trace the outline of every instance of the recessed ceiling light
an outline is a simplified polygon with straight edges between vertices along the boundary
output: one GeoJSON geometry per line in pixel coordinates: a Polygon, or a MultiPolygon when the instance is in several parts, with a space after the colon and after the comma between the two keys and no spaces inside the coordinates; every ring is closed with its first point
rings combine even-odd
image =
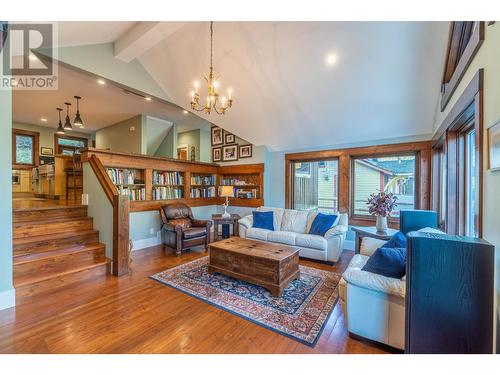
{"type": "Polygon", "coordinates": [[[39,120],[41,120],[41,122],[47,122],[47,119],[43,117],[39,120]]]}
{"type": "Polygon", "coordinates": [[[106,83],[106,81],[102,79],[98,79],[97,82],[101,85],[105,85],[106,83]]]}
{"type": "Polygon", "coordinates": [[[190,113],[186,110],[183,110],[184,115],[185,114],[186,114],[190,113]]]}
{"type": "Polygon", "coordinates": [[[145,100],[150,101],[153,99],[150,97],[145,97],[145,100]]]}
{"type": "Polygon", "coordinates": [[[335,64],[337,61],[337,55],[333,54],[329,54],[328,56],[327,54],[326,61],[327,65],[331,66],[335,64]]]}

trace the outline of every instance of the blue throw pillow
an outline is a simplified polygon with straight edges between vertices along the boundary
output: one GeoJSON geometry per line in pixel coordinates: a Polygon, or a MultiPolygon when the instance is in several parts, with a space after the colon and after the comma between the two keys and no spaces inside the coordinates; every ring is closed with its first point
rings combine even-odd
{"type": "Polygon", "coordinates": [[[381,247],[374,252],[365,265],[361,270],[388,277],[401,279],[405,275],[406,271],[405,267],[406,265],[406,248],[391,248],[381,247]]]}
{"type": "Polygon", "coordinates": [[[392,236],[392,238],[383,245],[380,247],[391,248],[406,248],[406,237],[402,232],[398,232],[392,236]]]}
{"type": "Polygon", "coordinates": [[[274,216],[272,211],[265,212],[253,211],[253,227],[256,228],[267,229],[272,231],[274,230],[274,226],[273,221],[274,216]]]}
{"type": "Polygon", "coordinates": [[[312,234],[324,236],[325,233],[332,227],[335,222],[336,218],[337,220],[337,215],[330,215],[319,213],[318,213],[315,218],[313,222],[309,231],[309,234],[312,234]]]}

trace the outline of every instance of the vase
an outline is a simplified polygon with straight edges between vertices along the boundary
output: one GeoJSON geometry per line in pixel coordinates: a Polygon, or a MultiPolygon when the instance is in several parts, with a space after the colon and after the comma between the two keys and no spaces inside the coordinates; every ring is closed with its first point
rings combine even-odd
{"type": "Polygon", "coordinates": [[[376,215],[376,226],[377,232],[384,233],[388,232],[387,231],[387,217],[385,216],[376,215]]]}

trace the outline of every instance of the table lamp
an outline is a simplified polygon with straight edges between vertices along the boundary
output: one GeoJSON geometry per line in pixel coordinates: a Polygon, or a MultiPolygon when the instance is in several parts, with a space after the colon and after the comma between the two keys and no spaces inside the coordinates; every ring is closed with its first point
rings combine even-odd
{"type": "Polygon", "coordinates": [[[220,196],[226,198],[226,202],[224,205],[224,212],[222,215],[223,218],[228,218],[232,216],[227,212],[227,208],[229,204],[229,202],[228,198],[230,197],[234,197],[234,190],[233,186],[222,186],[220,192],[220,196]]]}

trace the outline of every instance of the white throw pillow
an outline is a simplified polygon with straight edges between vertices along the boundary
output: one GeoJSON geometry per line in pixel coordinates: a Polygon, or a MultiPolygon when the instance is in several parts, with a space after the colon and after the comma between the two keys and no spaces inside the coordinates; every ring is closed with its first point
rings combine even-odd
{"type": "Polygon", "coordinates": [[[296,210],[286,209],[283,214],[283,218],[281,224],[281,230],[284,231],[299,233],[306,233],[307,219],[308,221],[309,211],[302,211],[296,210]]]}
{"type": "Polygon", "coordinates": [[[360,248],[360,254],[367,256],[372,256],[375,251],[387,242],[386,240],[382,240],[369,237],[363,237],[361,241],[360,248]]]}

